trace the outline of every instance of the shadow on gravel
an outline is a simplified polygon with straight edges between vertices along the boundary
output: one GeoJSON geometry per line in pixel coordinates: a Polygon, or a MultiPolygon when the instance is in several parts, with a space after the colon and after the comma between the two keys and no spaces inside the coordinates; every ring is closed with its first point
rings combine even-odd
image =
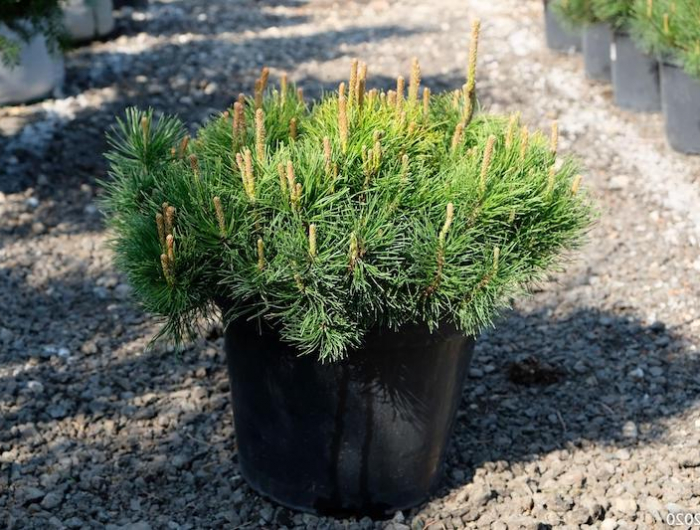
{"type": "MultiPolygon", "coordinates": [[[[0,462],[1,477],[53,477],[71,499],[63,508],[81,511],[78,501],[89,505],[95,524],[145,516],[155,522],[164,512],[174,521],[197,522],[217,512],[221,524],[254,524],[261,519],[273,526],[287,524],[296,513],[270,507],[241,482],[235,457],[227,377],[218,331],[178,357],[159,348],[143,355],[144,335],[154,329],[125,302],[102,296],[87,279],[85,284],[53,282],[48,291],[61,293],[60,301],[46,305],[46,287],[34,291],[18,281],[9,285],[12,294],[27,300],[33,308],[18,316],[26,328],[15,331],[26,343],[3,346],[2,364],[18,364],[17,372],[0,377],[0,448],[16,458],[0,462]],[[134,498],[144,512],[133,512],[134,498]],[[66,346],[68,354],[63,358],[60,348],[66,346]],[[46,340],[54,349],[41,348],[46,340]]],[[[612,450],[663,438],[665,420],[682,413],[700,399],[700,359],[690,352],[683,338],[658,323],[648,326],[633,318],[583,307],[561,315],[547,308],[533,313],[512,312],[504,317],[497,329],[481,337],[460,410],[439,495],[470,482],[474,469],[484,465],[511,466],[566,447],[604,444],[612,450]],[[549,384],[517,384],[511,380],[514,366],[531,366],[555,370],[559,376],[549,384]]],[[[12,513],[22,513],[33,502],[0,495],[0,509],[12,503],[12,513]]]]}
{"type": "MultiPolygon", "coordinates": [[[[165,39],[159,31],[155,31],[155,42],[145,41],[142,48],[107,51],[100,45],[78,48],[71,53],[67,61],[66,98],[47,105],[37,105],[9,120],[0,130],[0,158],[7,161],[0,169],[0,193],[17,193],[32,187],[40,199],[62,204],[69,210],[61,212],[63,219],[70,218],[77,224],[83,222],[81,211],[89,204],[73,194],[82,184],[91,185],[107,172],[103,154],[107,147],[105,133],[128,106],[153,107],[159,112],[178,114],[192,128],[231,104],[241,90],[249,93],[262,65],[281,70],[291,70],[301,62],[331,60],[344,55],[344,46],[410,35],[416,32],[398,26],[362,27],[276,38],[271,32],[241,40],[207,31],[206,18],[198,22],[197,13],[201,6],[186,9],[189,23],[203,25],[202,34],[181,33],[182,39],[175,42],[165,39]]],[[[230,34],[236,35],[248,28],[244,20],[261,16],[255,11],[280,2],[244,2],[232,7],[230,34]]],[[[182,10],[177,4],[155,4],[159,11],[182,10]]],[[[285,25],[301,24],[306,19],[290,17],[285,25]]],[[[176,30],[159,20],[157,28],[170,28],[175,36],[176,30]]],[[[127,31],[133,21],[128,21],[120,31],[127,31]]],[[[277,82],[273,71],[271,82],[277,82]]],[[[222,6],[211,5],[214,11],[222,6]]]]}
{"type": "Polygon", "coordinates": [[[690,350],[685,340],[659,322],[646,326],[634,318],[585,308],[560,316],[547,309],[529,314],[512,313],[504,318],[496,329],[481,337],[455,432],[455,441],[448,460],[448,484],[454,486],[469,480],[474,467],[486,462],[511,464],[571,446],[602,443],[617,448],[648,442],[665,436],[665,419],[681,414],[700,400],[700,383],[696,376],[700,367],[700,358],[690,350]],[[527,384],[514,384],[514,369],[530,365],[533,358],[540,369],[552,369],[560,375],[549,385],[546,378],[527,384]]]}
{"type": "Polygon", "coordinates": [[[158,36],[167,36],[184,34],[209,36],[218,33],[223,23],[231,31],[239,32],[264,30],[272,28],[282,28],[307,22],[310,17],[303,15],[278,14],[268,10],[282,8],[298,8],[306,4],[306,0],[237,0],[228,4],[208,3],[203,5],[186,0],[178,0],[165,3],[151,1],[152,6],[158,4],[158,28],[153,28],[148,17],[140,17],[134,20],[129,20],[129,25],[122,25],[119,34],[133,36],[142,33],[158,36]]]}

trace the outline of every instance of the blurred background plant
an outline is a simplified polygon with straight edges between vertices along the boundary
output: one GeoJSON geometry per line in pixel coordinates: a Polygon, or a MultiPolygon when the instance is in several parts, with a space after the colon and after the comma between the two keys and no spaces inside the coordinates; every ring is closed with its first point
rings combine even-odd
{"type": "Polygon", "coordinates": [[[700,3],[694,0],[636,0],[633,7],[633,17],[631,25],[632,34],[645,49],[662,57],[662,59],[680,64],[693,77],[700,78],[700,3]]]}
{"type": "Polygon", "coordinates": [[[45,36],[47,45],[51,52],[58,53],[63,41],[63,18],[60,0],[0,0],[0,58],[3,64],[9,66],[18,65],[22,44],[28,42],[33,37],[40,34],[45,36]],[[11,31],[3,31],[3,26],[11,31]]]}
{"type": "Polygon", "coordinates": [[[633,6],[634,0],[590,0],[593,14],[598,21],[609,23],[613,28],[625,30],[628,27],[633,10],[633,6]]]}
{"type": "Polygon", "coordinates": [[[552,3],[552,11],[562,22],[570,28],[579,28],[600,21],[597,16],[594,10],[592,0],[554,0],[552,3]]]}

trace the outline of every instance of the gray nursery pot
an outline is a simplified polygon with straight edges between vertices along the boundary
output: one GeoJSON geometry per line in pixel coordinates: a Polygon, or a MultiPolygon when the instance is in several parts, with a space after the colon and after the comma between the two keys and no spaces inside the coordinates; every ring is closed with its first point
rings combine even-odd
{"type": "Polygon", "coordinates": [[[661,85],[662,105],[666,127],[666,134],[669,145],[676,151],[689,154],[700,154],[700,81],[686,73],[681,66],[664,61],[661,65],[661,85]]]}
{"type": "Polygon", "coordinates": [[[544,13],[546,41],[548,48],[557,51],[570,53],[573,52],[581,51],[582,47],[582,38],[581,33],[565,27],[552,11],[549,6],[549,0],[544,0],[544,13]]]}
{"type": "MultiPolygon", "coordinates": [[[[19,64],[15,66],[7,66],[0,63],[0,105],[24,103],[44,98],[50,94],[63,83],[64,75],[64,64],[62,56],[58,53],[52,54],[47,47],[46,38],[42,35],[35,35],[27,43],[23,43],[20,52],[19,64]]],[[[4,25],[0,23],[0,36],[17,41],[21,40],[19,36],[4,25]]]]}
{"type": "Polygon", "coordinates": [[[64,15],[64,24],[67,32],[74,41],[78,42],[82,42],[106,36],[114,30],[115,24],[113,16],[113,4],[112,0],[69,0],[63,7],[64,15]]]}
{"type": "Polygon", "coordinates": [[[621,108],[642,112],[656,112],[661,110],[660,77],[658,60],[640,49],[627,33],[615,32],[611,50],[612,74],[615,104],[621,108]]]}
{"type": "Polygon", "coordinates": [[[612,31],[609,25],[604,23],[597,23],[586,26],[583,35],[583,52],[586,76],[591,80],[611,82],[611,55],[612,31]]]}

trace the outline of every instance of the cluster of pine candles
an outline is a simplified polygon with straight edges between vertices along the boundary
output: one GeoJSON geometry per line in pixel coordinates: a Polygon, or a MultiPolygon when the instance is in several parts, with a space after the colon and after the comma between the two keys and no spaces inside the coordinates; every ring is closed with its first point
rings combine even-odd
{"type": "MultiPolygon", "coordinates": [[[[348,84],[341,82],[338,88],[338,127],[342,152],[346,153],[352,112],[361,113],[366,105],[370,110],[377,104],[394,109],[399,128],[403,128],[407,121],[406,105],[416,107],[419,103],[421,68],[417,58],[413,57],[407,95],[405,77],[397,76],[396,90],[380,91],[376,88],[367,91],[368,64],[352,59],[348,84]]],[[[242,92],[233,106],[233,112],[223,111],[223,119],[232,118],[232,149],[245,191],[251,203],[255,203],[255,176],[253,154],[247,146],[246,97],[242,92]]],[[[462,143],[465,129],[473,117],[476,104],[476,73],[480,24],[478,20],[473,23],[466,81],[461,90],[452,91],[452,107],[461,113],[462,118],[455,127],[451,143],[451,149],[455,152],[462,143]]],[[[255,149],[257,160],[265,160],[267,151],[263,99],[269,80],[269,68],[264,67],[255,83],[254,97],[252,103],[255,110],[255,149]]],[[[302,194],[302,184],[296,181],[293,162],[289,159],[286,164],[278,164],[280,187],[289,197],[292,208],[297,208],[302,194]]],[[[365,176],[364,189],[368,187],[372,176],[380,169],[382,153],[381,131],[375,131],[373,147],[362,146],[362,157],[365,176]]],[[[159,234],[167,234],[160,238],[165,251],[161,256],[164,276],[172,284],[174,257],[172,231],[163,229],[164,214],[158,213],[156,217],[159,234]]],[[[505,143],[507,148],[512,145],[519,131],[520,137],[520,160],[524,161],[528,149],[529,129],[525,124],[519,129],[519,113],[510,117],[505,143]]],[[[435,281],[425,291],[430,292],[437,288],[444,259],[443,254],[444,241],[453,220],[454,204],[448,203],[445,222],[439,234],[440,243],[437,257],[438,271],[435,281]]],[[[480,174],[480,188],[485,189],[496,136],[490,135],[483,153],[480,174]]],[[[323,144],[326,172],[334,178],[338,177],[338,165],[334,163],[330,139],[324,136],[323,144]]],[[[221,233],[225,237],[226,228],[221,198],[217,196],[212,199],[216,217],[221,233]]],[[[421,99],[422,117],[427,122],[430,111],[431,89],[424,86],[421,99]]],[[[351,270],[358,258],[357,236],[353,233],[350,237],[349,266],[351,270]]],[[[282,73],[278,95],[280,104],[287,100],[289,85],[287,74],[282,73]]],[[[312,223],[308,228],[309,255],[314,258],[316,251],[316,225],[312,223]]],[[[259,237],[256,243],[259,270],[265,266],[264,241],[259,237]]],[[[551,126],[551,151],[556,154],[558,143],[558,124],[555,120],[551,126]]],[[[294,117],[289,120],[289,141],[296,141],[298,133],[298,118],[294,117]]],[[[401,157],[402,177],[408,178],[410,160],[406,153],[401,157]]],[[[178,151],[172,149],[172,155],[184,156],[190,139],[186,136],[178,151]]],[[[196,154],[190,154],[189,158],[195,177],[199,171],[196,154]]],[[[175,208],[164,203],[163,209],[171,224],[175,208]]],[[[577,193],[581,183],[581,175],[577,175],[572,184],[572,193],[577,193]]],[[[553,188],[556,165],[551,165],[548,192],[553,188]]],[[[493,247],[494,270],[497,269],[500,248],[493,247]]],[[[296,94],[299,102],[305,106],[303,88],[297,87],[296,94]]],[[[412,120],[408,125],[408,133],[413,134],[419,123],[412,120]]],[[[470,156],[478,155],[476,146],[469,151],[470,156]]],[[[303,291],[303,285],[297,274],[297,283],[303,291]]],[[[148,129],[147,117],[142,125],[148,129]]]]}

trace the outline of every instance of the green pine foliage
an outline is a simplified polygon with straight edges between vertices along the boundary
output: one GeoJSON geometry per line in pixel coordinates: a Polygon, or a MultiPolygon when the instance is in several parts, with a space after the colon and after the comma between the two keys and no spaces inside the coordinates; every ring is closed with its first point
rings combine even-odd
{"type": "Polygon", "coordinates": [[[615,28],[626,29],[629,25],[635,0],[552,0],[552,9],[564,23],[570,27],[577,28],[595,23],[606,22],[615,28]]]}
{"type": "Polygon", "coordinates": [[[566,25],[571,28],[577,28],[594,23],[599,22],[593,7],[593,0],[552,0],[551,7],[553,13],[566,25]]]}
{"type": "Polygon", "coordinates": [[[665,59],[682,65],[687,72],[696,78],[700,78],[700,3],[695,0],[635,0],[633,8],[634,15],[631,24],[631,31],[633,35],[644,49],[665,59]]]}
{"type": "Polygon", "coordinates": [[[606,22],[615,28],[627,30],[632,12],[634,0],[591,0],[592,11],[595,17],[599,21],[606,22]]]}
{"type": "Polygon", "coordinates": [[[299,91],[284,79],[280,89],[267,89],[267,70],[257,82],[255,98],[240,98],[234,106],[210,121],[190,140],[178,119],[130,109],[111,134],[111,177],[105,184],[104,212],[113,231],[115,256],[147,310],[167,319],[163,332],[179,341],[197,331],[197,322],[222,310],[225,324],[236,318],[258,319],[275,329],[302,354],[315,354],[322,360],[337,360],[361,345],[366,332],[377,326],[395,329],[406,323],[421,322],[434,329],[443,322],[454,322],[465,334],[477,334],[530,283],[541,279],[564,252],[580,244],[590,218],[590,205],[580,185],[576,161],[556,157],[556,126],[551,138],[526,130],[515,116],[505,118],[479,113],[473,116],[475,52],[474,44],[469,79],[463,90],[439,95],[419,94],[420,68],[414,61],[408,88],[401,77],[389,93],[366,89],[366,67],[353,62],[350,81],[312,105],[304,102],[299,91]]]}
{"type": "Polygon", "coordinates": [[[60,0],[0,0],[0,26],[4,25],[12,31],[12,36],[0,33],[0,59],[6,66],[13,66],[18,64],[23,43],[28,42],[34,35],[43,34],[46,38],[50,52],[57,52],[63,33],[63,16],[60,7],[60,0]]]}

